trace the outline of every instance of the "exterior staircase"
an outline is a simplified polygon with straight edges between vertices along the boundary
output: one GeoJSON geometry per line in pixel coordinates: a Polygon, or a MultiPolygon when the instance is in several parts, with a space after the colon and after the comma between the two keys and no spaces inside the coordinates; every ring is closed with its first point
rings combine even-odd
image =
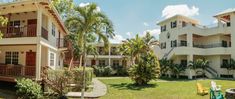
{"type": "Polygon", "coordinates": [[[218,72],[214,69],[212,67],[208,66],[205,70],[205,75],[209,78],[218,78],[218,72]]]}
{"type": "Polygon", "coordinates": [[[170,48],[172,49],[167,53],[164,54],[163,59],[165,58],[169,59],[172,58],[168,56],[170,55],[170,56],[174,55],[170,53],[174,50],[175,47],[172,47],[174,48],[170,48]]]}

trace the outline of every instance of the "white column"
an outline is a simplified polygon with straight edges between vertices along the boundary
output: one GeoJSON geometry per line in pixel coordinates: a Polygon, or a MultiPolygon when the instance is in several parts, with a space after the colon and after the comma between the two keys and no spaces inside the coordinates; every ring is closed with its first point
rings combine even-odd
{"type": "Polygon", "coordinates": [[[187,42],[188,46],[187,44],[188,47],[193,47],[193,37],[192,33],[187,33],[187,42]]]}
{"type": "Polygon", "coordinates": [[[41,49],[42,45],[41,44],[37,44],[37,50],[36,54],[37,52],[36,57],[36,80],[39,80],[40,79],[41,69],[41,49]]]}
{"type": "MultiPolygon", "coordinates": [[[[193,61],[193,55],[191,54],[187,56],[188,65],[190,62],[191,61],[193,61]]],[[[190,69],[188,69],[188,79],[192,79],[192,70],[190,69]]]]}
{"type": "Polygon", "coordinates": [[[37,36],[40,37],[41,37],[41,33],[42,19],[42,10],[40,9],[38,9],[37,14],[37,36]]]}
{"type": "Polygon", "coordinates": [[[111,66],[111,44],[109,47],[109,62],[108,66],[111,66]]]}

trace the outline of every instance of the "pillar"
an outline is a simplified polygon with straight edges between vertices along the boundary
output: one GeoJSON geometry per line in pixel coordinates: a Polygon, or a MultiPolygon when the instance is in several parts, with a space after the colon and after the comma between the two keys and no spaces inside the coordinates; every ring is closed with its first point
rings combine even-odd
{"type": "MultiPolygon", "coordinates": [[[[193,55],[191,54],[187,56],[187,60],[189,62],[187,62],[189,66],[190,61],[193,61],[193,55]]],[[[193,78],[192,71],[191,69],[186,70],[188,71],[188,79],[192,79],[193,78]]]]}
{"type": "Polygon", "coordinates": [[[37,48],[36,57],[36,80],[40,80],[41,68],[41,49],[42,45],[41,44],[37,44],[37,48]]]}
{"type": "Polygon", "coordinates": [[[40,9],[38,9],[37,14],[37,36],[40,37],[41,36],[41,32],[42,22],[42,10],[40,9]]]}
{"type": "Polygon", "coordinates": [[[188,47],[193,47],[193,37],[192,33],[187,33],[187,42],[188,46],[187,44],[188,47]]]}
{"type": "Polygon", "coordinates": [[[108,63],[109,61],[108,66],[111,66],[111,45],[109,45],[109,58],[108,58],[109,60],[108,63]]]}

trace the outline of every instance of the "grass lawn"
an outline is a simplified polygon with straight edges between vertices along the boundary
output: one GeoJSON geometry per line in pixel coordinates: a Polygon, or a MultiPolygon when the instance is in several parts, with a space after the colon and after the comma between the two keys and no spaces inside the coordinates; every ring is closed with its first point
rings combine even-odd
{"type": "MultiPolygon", "coordinates": [[[[103,99],[209,99],[209,95],[201,96],[197,95],[196,92],[196,82],[199,82],[204,86],[208,88],[210,87],[210,79],[202,80],[185,80],[169,81],[165,80],[151,81],[149,85],[147,86],[142,87],[138,87],[134,86],[132,81],[128,78],[111,78],[109,79],[99,78],[101,81],[105,83],[108,87],[108,91],[106,95],[100,98],[103,99]]],[[[224,95],[227,88],[235,88],[235,81],[225,80],[214,80],[218,85],[222,85],[222,91],[224,95]]]]}

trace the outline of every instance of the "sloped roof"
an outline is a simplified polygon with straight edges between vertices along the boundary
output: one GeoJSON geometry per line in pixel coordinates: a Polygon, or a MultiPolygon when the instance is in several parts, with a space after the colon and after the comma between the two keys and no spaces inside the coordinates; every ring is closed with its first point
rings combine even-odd
{"type": "Polygon", "coordinates": [[[235,12],[235,8],[230,8],[228,9],[227,9],[221,12],[217,13],[214,17],[221,15],[230,13],[235,12]]]}

